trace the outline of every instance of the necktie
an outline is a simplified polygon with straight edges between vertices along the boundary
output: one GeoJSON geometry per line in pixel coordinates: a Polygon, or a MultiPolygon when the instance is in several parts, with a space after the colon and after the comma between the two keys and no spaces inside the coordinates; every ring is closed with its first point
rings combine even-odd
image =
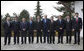
{"type": "Polygon", "coordinates": [[[8,20],[7,23],[9,27],[10,25],[9,21],[8,20]]]}
{"type": "Polygon", "coordinates": [[[39,20],[38,21],[39,23],[39,20]]]}
{"type": "Polygon", "coordinates": [[[69,19],[67,19],[67,22],[69,22],[69,19]]]}
{"type": "Polygon", "coordinates": [[[30,23],[30,27],[32,23],[32,22],[31,20],[30,23]]]}
{"type": "Polygon", "coordinates": [[[45,22],[46,24],[46,20],[45,18],[45,22]]]}
{"type": "Polygon", "coordinates": [[[53,23],[53,20],[51,20],[51,23],[53,23]]]}
{"type": "Polygon", "coordinates": [[[25,27],[25,23],[23,21],[23,27],[25,27]]]}
{"type": "Polygon", "coordinates": [[[78,23],[78,17],[76,20],[76,23],[78,23]]]}
{"type": "Polygon", "coordinates": [[[61,25],[61,21],[60,19],[60,23],[61,25]]]}

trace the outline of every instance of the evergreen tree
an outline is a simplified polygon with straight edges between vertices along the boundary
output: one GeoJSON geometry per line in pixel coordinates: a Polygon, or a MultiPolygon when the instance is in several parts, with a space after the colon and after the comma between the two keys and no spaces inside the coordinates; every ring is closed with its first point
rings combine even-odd
{"type": "Polygon", "coordinates": [[[10,17],[9,13],[8,13],[4,16],[6,17],[10,17]]]}
{"type": "Polygon", "coordinates": [[[10,14],[8,12],[5,16],[4,20],[8,17],[10,17],[10,14]]]}
{"type": "Polygon", "coordinates": [[[64,19],[66,15],[68,15],[72,16],[71,13],[74,13],[74,9],[71,9],[71,5],[75,4],[74,3],[74,1],[58,1],[57,5],[58,4],[62,4],[64,6],[60,7],[57,7],[59,8],[53,7],[60,12],[63,12],[63,17],[64,19]]]}
{"type": "Polygon", "coordinates": [[[21,14],[20,12],[19,20],[21,21],[22,18],[26,18],[27,22],[29,19],[29,12],[28,11],[24,9],[25,10],[22,10],[21,14]]]}
{"type": "Polygon", "coordinates": [[[42,9],[40,9],[41,5],[40,7],[40,2],[38,0],[36,8],[37,6],[36,10],[35,8],[36,11],[34,15],[35,15],[35,19],[36,21],[36,17],[39,16],[41,17],[40,19],[43,17],[41,16],[42,14],[42,9]]]}

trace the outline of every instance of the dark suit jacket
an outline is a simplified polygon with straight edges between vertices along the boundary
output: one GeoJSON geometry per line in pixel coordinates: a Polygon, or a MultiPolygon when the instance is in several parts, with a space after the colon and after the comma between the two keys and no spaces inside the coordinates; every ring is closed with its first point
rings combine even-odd
{"type": "Polygon", "coordinates": [[[65,20],[65,27],[66,31],[71,31],[72,29],[72,21],[71,19],[68,23],[67,20],[65,20]]]}
{"type": "Polygon", "coordinates": [[[37,20],[35,23],[34,29],[39,30],[43,29],[42,28],[42,21],[40,19],[39,23],[37,20]]]}
{"type": "Polygon", "coordinates": [[[35,24],[33,20],[31,25],[29,21],[28,24],[28,31],[33,31],[34,29],[34,24],[35,24]]]}
{"type": "Polygon", "coordinates": [[[46,19],[46,23],[44,22],[44,18],[42,21],[42,29],[45,30],[49,30],[50,24],[50,20],[48,19],[46,19]]]}
{"type": "Polygon", "coordinates": [[[61,23],[61,25],[59,20],[56,21],[56,26],[57,24],[56,29],[58,31],[60,31],[60,27],[61,27],[63,32],[65,28],[65,22],[62,18],[61,23]]]}
{"type": "Polygon", "coordinates": [[[53,23],[50,21],[50,28],[49,26],[50,30],[51,31],[57,30],[56,29],[56,22],[54,20],[53,23]]]}
{"type": "Polygon", "coordinates": [[[11,34],[12,27],[12,23],[10,21],[10,25],[9,27],[6,21],[3,23],[3,26],[5,33],[11,34]]]}
{"type": "Polygon", "coordinates": [[[78,18],[78,25],[76,22],[76,18],[73,18],[72,27],[73,29],[77,30],[82,29],[82,19],[80,18],[78,18]]]}
{"type": "Polygon", "coordinates": [[[14,31],[19,31],[20,29],[20,22],[18,20],[17,22],[13,21],[12,23],[12,27],[14,31]]]}
{"type": "Polygon", "coordinates": [[[28,23],[26,21],[25,24],[22,22],[20,24],[20,28],[22,32],[24,28],[26,32],[28,29],[28,23]]]}

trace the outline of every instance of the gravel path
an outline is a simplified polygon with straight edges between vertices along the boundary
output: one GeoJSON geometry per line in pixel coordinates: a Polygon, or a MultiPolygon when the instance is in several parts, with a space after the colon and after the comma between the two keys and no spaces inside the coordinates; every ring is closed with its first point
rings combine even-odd
{"type": "MultiPolygon", "coordinates": [[[[83,39],[80,40],[80,45],[76,45],[78,44],[74,45],[73,43],[74,39],[73,41],[74,38],[72,36],[72,40],[71,44],[65,44],[66,40],[66,38],[65,36],[63,42],[64,40],[64,44],[57,44],[58,39],[59,38],[55,37],[55,44],[51,44],[43,43],[42,44],[40,43],[36,44],[36,37],[34,37],[34,41],[35,40],[33,44],[29,44],[27,39],[27,44],[23,44],[21,45],[21,41],[20,44],[18,45],[19,44],[13,45],[13,37],[11,37],[12,39],[11,40],[11,44],[9,45],[4,46],[4,37],[1,37],[1,50],[83,50],[83,39]]],[[[20,42],[21,40],[21,36],[20,38],[20,42]]],[[[27,38],[28,40],[28,37],[27,38]]]]}

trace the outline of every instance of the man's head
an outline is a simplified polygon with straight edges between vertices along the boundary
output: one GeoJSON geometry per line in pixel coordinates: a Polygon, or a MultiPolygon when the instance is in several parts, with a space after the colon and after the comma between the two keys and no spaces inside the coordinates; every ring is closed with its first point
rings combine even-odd
{"type": "Polygon", "coordinates": [[[70,16],[68,15],[65,17],[68,19],[70,19],[70,16]]]}
{"type": "Polygon", "coordinates": [[[53,20],[54,17],[52,15],[50,19],[53,20]]]}
{"type": "Polygon", "coordinates": [[[79,15],[79,13],[75,13],[75,16],[78,17],[79,15]]]}
{"type": "Polygon", "coordinates": [[[45,20],[47,17],[47,15],[44,15],[45,20]]]}
{"type": "Polygon", "coordinates": [[[33,17],[28,18],[31,20],[33,20],[33,17]]]}
{"type": "Polygon", "coordinates": [[[27,20],[24,18],[22,18],[22,22],[25,22],[27,20]]]}
{"type": "Polygon", "coordinates": [[[62,19],[61,14],[60,16],[59,14],[58,19],[62,19]]]}
{"type": "Polygon", "coordinates": [[[10,21],[10,17],[7,17],[6,20],[9,21],[10,21]]]}
{"type": "Polygon", "coordinates": [[[16,17],[13,19],[17,21],[19,19],[16,17]]]}
{"type": "Polygon", "coordinates": [[[37,16],[37,19],[40,19],[40,16],[37,16]]]}

